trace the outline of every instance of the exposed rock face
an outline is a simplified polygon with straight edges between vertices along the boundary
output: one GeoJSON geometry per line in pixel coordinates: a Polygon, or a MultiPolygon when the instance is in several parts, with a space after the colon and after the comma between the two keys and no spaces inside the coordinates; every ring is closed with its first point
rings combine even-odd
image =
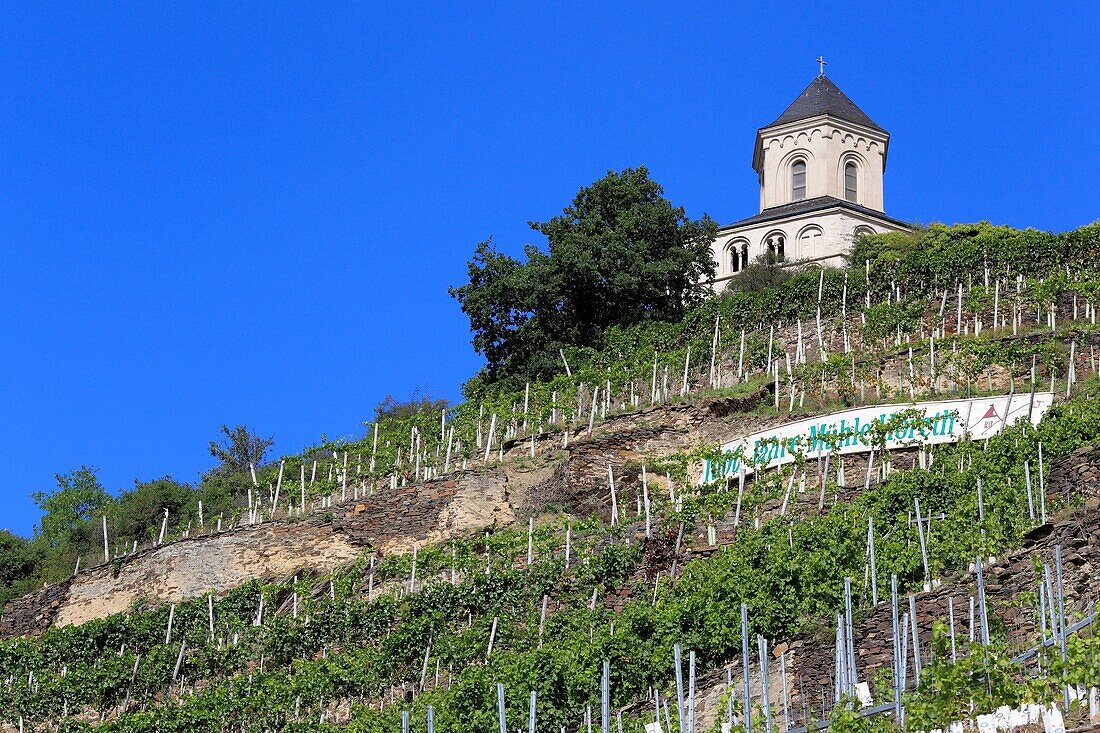
{"type": "MultiPolygon", "coordinates": [[[[253,577],[275,579],[300,571],[328,572],[370,549],[385,554],[408,551],[414,543],[432,543],[525,519],[551,504],[606,517],[611,509],[606,467],[611,463],[621,484],[621,501],[630,501],[644,457],[689,449],[802,417],[798,414],[771,416],[743,413],[770,395],[764,390],[743,399],[724,398],[653,407],[633,413],[612,416],[598,425],[594,435],[572,436],[566,449],[561,433],[537,436],[535,460],[472,469],[426,483],[381,490],[374,496],[334,507],[330,517],[296,522],[275,521],[207,536],[195,537],[121,558],[114,565],[90,568],[68,581],[10,602],[0,622],[0,636],[36,633],[52,623],[76,623],[129,609],[135,601],[176,602],[214,590],[221,594],[253,577]]],[[[1100,495],[1100,448],[1087,447],[1064,459],[1050,477],[1050,494],[1090,489],[1100,495]]],[[[862,487],[867,461],[861,455],[844,457],[848,490],[824,499],[826,506],[849,497],[862,487]]],[[[790,498],[792,504],[818,504],[816,468],[812,465],[790,498]]],[[[730,519],[715,522],[718,542],[731,541],[734,531],[730,519]]],[[[514,459],[530,453],[529,440],[509,444],[507,455],[514,459]]],[[[894,458],[895,467],[904,468],[915,462],[915,455],[898,452],[894,458]]],[[[687,544],[706,545],[706,529],[700,526],[695,537],[684,537],[687,544]]],[[[764,507],[763,517],[779,513],[781,501],[764,507]]],[[[662,490],[662,476],[653,476],[653,490],[662,490]]]]}
{"type": "Polygon", "coordinates": [[[178,602],[212,591],[223,592],[254,578],[280,578],[301,568],[333,568],[354,558],[361,550],[357,543],[342,532],[335,531],[331,521],[312,520],[297,523],[270,522],[252,527],[182,540],[85,570],[69,580],[12,602],[0,620],[0,634],[7,636],[39,632],[50,625],[75,624],[129,610],[139,599],[157,603],[178,602]]]}
{"type": "MultiPolygon", "coordinates": [[[[715,442],[799,416],[772,417],[738,414],[769,398],[766,390],[746,398],[724,398],[653,407],[632,413],[612,416],[597,425],[594,435],[570,436],[567,449],[561,432],[536,436],[536,457],[470,468],[426,483],[379,489],[375,495],[334,506],[331,512],[300,521],[275,520],[218,533],[197,536],[116,559],[113,563],[83,570],[75,577],[8,603],[0,620],[0,637],[38,633],[52,624],[74,624],[128,610],[140,600],[156,603],[178,602],[213,591],[222,594],[252,578],[275,580],[300,572],[329,572],[369,550],[389,554],[409,551],[414,543],[433,543],[514,522],[539,513],[550,503],[581,513],[610,514],[607,463],[613,464],[618,477],[624,465],[638,462],[646,455],[665,454],[715,442]]],[[[529,456],[530,440],[506,444],[508,459],[529,456]]]]}
{"type": "Polygon", "coordinates": [[[54,622],[59,625],[76,624],[128,610],[139,600],[146,599],[158,603],[182,601],[208,592],[234,587],[254,578],[278,578],[304,567],[331,568],[352,560],[361,549],[343,533],[334,532],[330,522],[269,522],[250,529],[179,541],[148,551],[140,560],[99,567],[79,575],[69,585],[69,593],[54,622]]]}
{"type": "Polygon", "coordinates": [[[139,600],[155,603],[178,602],[214,591],[221,595],[253,578],[277,580],[299,572],[328,572],[355,559],[363,552],[377,550],[388,553],[408,551],[414,543],[438,542],[489,526],[507,524],[516,520],[513,500],[527,501],[527,492],[550,477],[554,469],[545,465],[529,471],[471,470],[453,477],[405,487],[334,507],[330,515],[319,514],[302,521],[277,520],[207,535],[199,535],[116,559],[113,563],[87,568],[71,579],[9,602],[0,621],[0,636],[15,636],[39,633],[51,625],[75,624],[129,610],[139,600]]]}
{"type": "MultiPolygon", "coordinates": [[[[466,472],[454,478],[446,478],[400,488],[395,492],[385,491],[352,506],[336,520],[336,526],[362,546],[371,546],[386,554],[410,551],[414,543],[435,543],[452,537],[468,535],[483,527],[508,524],[517,518],[511,496],[517,489],[522,491],[522,483],[512,471],[484,469],[466,472]]],[[[548,476],[551,469],[543,468],[535,473],[541,477],[548,476]]]]}

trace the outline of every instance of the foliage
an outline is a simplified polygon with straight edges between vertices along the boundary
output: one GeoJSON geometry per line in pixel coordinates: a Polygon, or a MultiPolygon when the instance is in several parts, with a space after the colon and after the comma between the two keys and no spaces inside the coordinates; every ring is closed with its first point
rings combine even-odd
{"type": "Polygon", "coordinates": [[[38,547],[30,541],[5,530],[0,530],[0,607],[11,598],[28,591],[32,574],[41,561],[38,547]]]}
{"type": "Polygon", "coordinates": [[[918,694],[909,696],[907,707],[910,725],[918,730],[947,729],[951,722],[971,718],[971,710],[992,711],[1002,705],[1017,707],[1026,700],[1025,686],[1019,680],[1020,667],[1012,663],[1010,652],[996,645],[985,647],[977,645],[952,663],[946,625],[937,621],[933,630],[933,651],[931,660],[923,671],[918,694]]]}
{"type": "Polygon", "coordinates": [[[732,293],[760,293],[779,286],[796,275],[798,271],[789,266],[783,266],[772,252],[764,252],[728,282],[726,290],[732,293]]]}
{"type": "Polygon", "coordinates": [[[549,376],[558,372],[560,348],[598,346],[607,328],[651,321],[678,321],[690,307],[701,302],[706,293],[704,282],[715,273],[710,247],[717,227],[709,217],[693,220],[663,197],[663,190],[643,167],[611,173],[581,190],[559,216],[530,226],[548,239],[547,252],[528,244],[524,263],[498,252],[489,241],[479,244],[469,265],[469,283],[450,289],[470,320],[474,348],[488,359],[480,384],[522,384],[523,380],[549,376]]]}
{"type": "Polygon", "coordinates": [[[111,498],[99,482],[94,468],[84,466],[68,474],[55,475],[57,486],[53,492],[36,492],[31,496],[43,511],[40,529],[41,536],[48,545],[55,548],[74,541],[82,528],[111,498]]]}
{"type": "MultiPolygon", "coordinates": [[[[136,482],[132,490],[121,493],[112,503],[107,513],[110,536],[114,542],[127,546],[134,542],[141,544],[154,540],[160,526],[159,520],[167,511],[170,519],[189,514],[188,509],[197,509],[196,492],[194,488],[176,481],[169,476],[146,482],[136,482]]],[[[206,503],[206,511],[217,511],[217,506],[206,503]]]]}
{"type": "MultiPolygon", "coordinates": [[[[588,424],[594,395],[613,413],[649,403],[652,378],[660,389],[668,378],[671,394],[660,398],[675,400],[685,367],[694,393],[705,379],[717,321],[719,355],[738,354],[744,328],[746,380],[709,393],[757,400],[773,382],[761,372],[780,355],[772,343],[773,329],[796,320],[835,319],[844,309],[863,342],[851,354],[824,353],[822,363],[795,364],[781,391],[801,385],[809,392],[808,409],[826,409],[837,403],[828,398],[814,399],[813,394],[834,393],[845,406],[864,396],[864,387],[891,398],[876,365],[903,355],[902,337],[913,345],[913,360],[928,363],[928,343],[915,334],[951,318],[938,316],[936,310],[948,307],[941,286],[956,296],[958,283],[964,286],[963,316],[986,318],[996,299],[984,282],[984,263],[1001,276],[1020,267],[1021,294],[1001,292],[1001,309],[1009,296],[1018,307],[1046,309],[1056,300],[1066,312],[1071,292],[1084,302],[1096,303],[1100,280],[1085,256],[1095,246],[1096,226],[1058,235],[981,225],[933,226],[925,232],[860,240],[852,269],[798,272],[785,267],[782,282],[756,291],[727,292],[686,311],[678,322],[651,320],[608,328],[596,346],[563,346],[573,375],[565,374],[554,346],[545,347],[552,377],[528,383],[485,385],[475,378],[468,386],[477,399],[450,407],[428,395],[415,394],[408,400],[384,399],[363,438],[326,440],[282,459],[288,481],[305,474],[307,504],[356,485],[367,491],[393,479],[399,484],[485,460],[485,445],[533,433],[588,424]],[[860,255],[870,262],[870,268],[859,267],[860,255]],[[496,415],[494,436],[487,436],[496,415]],[[881,350],[870,345],[882,338],[881,350]]],[[[279,474],[279,463],[255,464],[260,491],[256,493],[246,462],[237,456],[238,470],[211,470],[195,485],[173,483],[140,489],[140,499],[123,490],[107,516],[113,553],[157,537],[164,508],[169,508],[167,539],[200,528],[198,501],[202,501],[208,530],[219,521],[231,525],[244,509],[249,490],[266,504],[279,474]]],[[[995,368],[1024,378],[1035,361],[1041,377],[1063,375],[1067,341],[1083,325],[1080,320],[1058,333],[1024,333],[1022,338],[955,336],[937,340],[937,371],[951,391],[972,393],[995,368]]],[[[36,543],[35,583],[58,580],[70,573],[79,557],[86,568],[103,550],[97,519],[85,513],[51,549],[36,543]]],[[[717,492],[690,506],[706,514],[720,511],[729,497],[717,492]]],[[[300,493],[283,491],[283,497],[299,501],[300,493]]],[[[915,389],[921,391],[928,386],[918,374],[915,389]]]]}
{"type": "Polygon", "coordinates": [[[881,295],[893,284],[906,287],[943,288],[981,277],[987,265],[992,273],[1017,273],[1030,277],[1049,275],[1067,267],[1073,270],[1092,267],[1100,255],[1100,223],[1061,234],[1052,234],[1032,229],[1022,230],[982,223],[948,226],[936,223],[927,229],[912,232],[883,234],[860,238],[850,253],[849,260],[856,269],[869,262],[871,272],[884,274],[874,289],[881,295]]]}
{"type": "Polygon", "coordinates": [[[250,431],[246,426],[238,425],[232,428],[222,424],[221,432],[225,437],[225,443],[220,444],[212,440],[209,445],[210,454],[220,462],[219,466],[213,470],[222,474],[231,474],[248,472],[251,466],[255,467],[260,465],[267,450],[274,442],[273,437],[264,438],[250,431]]]}
{"type": "Polygon", "coordinates": [[[421,394],[415,391],[411,398],[405,401],[399,401],[391,395],[387,395],[374,409],[374,421],[400,421],[426,414],[438,415],[442,411],[446,411],[448,407],[448,401],[444,399],[437,399],[428,394],[421,394]]]}
{"type": "Polygon", "coordinates": [[[884,716],[873,716],[865,717],[861,715],[858,701],[851,698],[844,698],[830,713],[828,723],[828,730],[834,733],[892,733],[900,730],[893,720],[884,716]]]}
{"type": "MultiPolygon", "coordinates": [[[[698,453],[648,458],[651,475],[669,473],[678,489],[675,503],[650,489],[659,540],[641,544],[594,521],[572,522],[572,563],[565,568],[562,525],[545,522],[534,533],[535,563],[526,566],[527,532],[508,529],[480,538],[421,548],[416,564],[420,587],[410,588],[411,556],[387,557],[368,582],[363,561],[321,585],[250,583],[215,602],[215,634],[209,633],[205,598],[178,605],[172,642],[165,643],[166,609],[140,606],[131,613],[46,633],[41,639],[0,643],[0,666],[11,680],[0,693],[0,715],[22,714],[30,721],[60,720],[65,710],[102,711],[105,730],[325,730],[321,719],[341,701],[352,704],[352,731],[397,730],[401,705],[377,706],[396,690],[418,688],[425,655],[441,665],[444,682],[421,693],[408,706],[418,722],[433,704],[440,732],[495,727],[495,683],[507,684],[509,726],[525,726],[526,690],[538,690],[540,726],[580,728],[584,709],[598,699],[599,666],[610,658],[614,706],[638,702],[652,686],[668,694],[672,643],[697,650],[700,665],[715,665],[740,652],[740,603],[750,608],[750,633],[776,639],[829,626],[841,602],[841,577],[862,578],[867,521],[875,522],[880,595],[895,574],[903,590],[921,586],[926,574],[910,515],[915,497],[931,520],[928,573],[937,577],[963,569],[973,558],[1017,547],[1033,523],[1028,517],[1023,463],[1035,478],[1040,440],[1048,464],[1100,433],[1100,401],[1095,382],[1078,386],[1079,397],[1051,409],[1037,429],[1022,423],[986,443],[936,447],[930,468],[895,473],[856,499],[739,528],[736,543],[682,566],[677,582],[667,581],[677,530],[725,516],[738,500],[736,485],[690,486],[685,469],[698,453]],[[261,595],[266,609],[285,608],[254,626],[261,595]],[[977,478],[983,480],[984,519],[978,520],[977,478]],[[548,596],[551,612],[540,634],[540,604],[548,596]],[[300,616],[284,612],[293,593],[299,593],[300,616]],[[485,653],[494,617],[499,622],[492,655],[485,653]],[[181,680],[171,678],[184,639],[181,680]],[[454,567],[458,583],[438,582],[454,567]],[[370,581],[374,599],[361,597],[370,581]]],[[[823,354],[821,363],[794,364],[791,376],[813,391],[823,378],[848,401],[881,359],[904,357],[906,338],[946,319],[936,315],[944,291],[964,286],[966,317],[987,318],[996,298],[982,282],[987,262],[994,276],[1022,274],[1017,304],[1043,310],[1074,295],[1093,303],[1100,292],[1095,270],[1096,226],[1060,235],[1018,231],[981,224],[864,239],[853,254],[854,269],[798,272],[786,267],[765,285],[742,287],[684,310],[669,321],[647,312],[634,322],[609,325],[590,342],[515,342],[516,363],[542,363],[541,380],[521,381],[522,369],[500,379],[472,382],[477,399],[453,406],[425,395],[382,401],[363,437],[322,442],[265,465],[247,429],[225,430],[227,461],[192,486],[166,478],[138,484],[111,501],[88,468],[60,478],[57,492],[38,495],[47,511],[42,530],[31,543],[0,534],[0,597],[69,575],[79,555],[90,565],[102,550],[98,516],[107,514],[113,549],[154,539],[164,508],[169,510],[168,538],[199,528],[201,499],[208,532],[217,513],[232,523],[249,491],[266,503],[282,469],[295,488],[282,494],[298,501],[297,477],[305,477],[307,502],[350,487],[383,489],[379,481],[416,482],[464,462],[487,463],[503,440],[587,423],[601,402],[610,413],[650,403],[649,387],[672,375],[672,401],[686,363],[690,379],[706,372],[716,322],[719,354],[738,354],[743,328],[748,379],[711,393],[755,399],[772,384],[767,374],[771,327],[846,314],[864,352],[823,354]],[[573,374],[563,374],[558,347],[564,350],[573,374]],[[242,456],[255,459],[258,489],[242,456]]],[[[911,705],[917,720],[944,721],[957,697],[1049,699],[1060,678],[1096,685],[1096,645],[1044,663],[1051,676],[1021,688],[1007,683],[1000,689],[970,690],[988,671],[973,660],[956,669],[931,664],[911,705]]],[[[1061,372],[1071,331],[1036,330],[1014,339],[964,335],[937,341],[938,368],[961,388],[996,367],[1020,377],[1035,360],[1051,375],[1061,372]]],[[[477,308],[506,340],[527,321],[508,326],[507,315],[490,307],[516,295],[508,288],[535,287],[515,274],[532,264],[492,258],[485,247],[481,275],[494,282],[477,308]]],[[[577,202],[546,235],[581,267],[580,245],[602,200],[577,202]]],[[[743,518],[782,498],[796,473],[790,468],[753,478],[741,498],[743,518]]],[[[833,714],[836,727],[862,731],[887,725],[843,706],[833,714]]],[[[604,258],[626,239],[616,221],[590,235],[604,258]]],[[[619,506],[630,507],[639,482],[623,477],[619,506]]],[[[640,231],[672,231],[661,216],[640,223],[640,231]]],[[[921,337],[911,340],[915,360],[928,357],[921,337]]],[[[822,493],[827,501],[839,492],[830,482],[822,493]]],[[[60,729],[85,726],[70,716],[60,729]]],[[[865,602],[870,585],[855,592],[865,602]]]]}

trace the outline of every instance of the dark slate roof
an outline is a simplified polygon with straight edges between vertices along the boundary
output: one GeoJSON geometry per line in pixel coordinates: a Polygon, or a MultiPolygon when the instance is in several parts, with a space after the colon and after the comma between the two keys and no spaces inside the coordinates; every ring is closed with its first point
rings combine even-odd
{"type": "Polygon", "coordinates": [[[842,208],[895,225],[899,227],[910,228],[908,223],[890,217],[879,211],[831,196],[822,196],[768,208],[755,215],[721,227],[721,231],[788,218],[797,215],[814,212],[837,207],[842,208]]]}
{"type": "Polygon", "coordinates": [[[768,127],[818,116],[825,115],[885,132],[886,131],[874,122],[826,76],[820,75],[814,79],[786,110],[772,123],[768,127]]]}

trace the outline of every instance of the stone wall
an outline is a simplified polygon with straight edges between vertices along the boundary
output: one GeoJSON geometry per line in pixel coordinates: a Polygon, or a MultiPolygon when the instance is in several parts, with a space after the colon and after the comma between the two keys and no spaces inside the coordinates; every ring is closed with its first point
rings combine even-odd
{"type": "Polygon", "coordinates": [[[51,625],[67,601],[69,588],[72,579],[63,582],[47,586],[8,602],[0,619],[0,638],[39,634],[51,625]]]}
{"type": "MultiPolygon", "coordinates": [[[[584,428],[576,435],[571,435],[566,448],[563,433],[544,434],[536,442],[536,454],[557,455],[565,463],[560,470],[556,495],[560,501],[579,514],[595,513],[605,520],[609,519],[611,505],[607,466],[612,466],[617,484],[624,488],[619,497],[633,502],[633,492],[639,491],[641,466],[648,458],[682,452],[726,441],[734,437],[806,417],[800,414],[766,415],[749,412],[758,405],[770,399],[770,387],[743,398],[709,398],[676,404],[652,406],[635,412],[611,415],[605,420],[596,424],[591,434],[584,428]]],[[[517,441],[509,450],[508,457],[520,457],[530,449],[525,441],[517,441]]],[[[667,490],[663,476],[655,475],[651,477],[653,490],[667,490]]]]}
{"type": "MultiPolygon", "coordinates": [[[[39,633],[50,625],[76,623],[127,610],[142,599],[155,603],[177,602],[215,590],[219,595],[253,578],[277,580],[296,574],[315,578],[372,550],[385,554],[407,552],[414,543],[434,543],[525,520],[553,502],[580,514],[594,511],[608,517],[607,464],[614,466],[622,503],[632,508],[640,483],[640,463],[649,456],[686,450],[803,417],[799,414],[772,415],[745,413],[771,394],[766,389],[745,399],[704,399],[613,416],[597,425],[593,435],[571,436],[566,449],[561,432],[538,435],[534,460],[525,441],[508,444],[505,465],[476,466],[430,482],[380,490],[373,496],[342,504],[302,521],[279,520],[174,542],[85,570],[73,578],[9,602],[0,621],[0,637],[39,633]]],[[[1083,496],[1081,507],[1031,531],[1022,549],[989,565],[985,575],[990,611],[1020,645],[1035,632],[1034,613],[1019,604],[1022,595],[1033,591],[1037,582],[1033,561],[1035,554],[1051,564],[1054,545],[1062,546],[1068,614],[1096,605],[1100,591],[1100,446],[1086,446],[1052,464],[1047,485],[1048,495],[1083,496]]],[[[799,722],[820,715],[821,701],[832,699],[833,628],[827,627],[775,643],[772,650],[785,656],[792,719],[799,722]]],[[[880,588],[880,605],[858,612],[854,632],[859,679],[867,681],[891,665],[891,619],[888,588],[880,588]]],[[[954,599],[956,631],[961,641],[968,633],[968,599],[976,593],[974,574],[968,573],[942,580],[934,590],[915,595],[921,649],[927,657],[933,621],[946,618],[948,599],[954,599]]],[[[711,726],[728,669],[735,683],[741,679],[740,664],[737,659],[699,676],[697,721],[700,730],[711,726]]],[[[717,552],[701,526],[684,538],[678,564],[717,552]]],[[[827,502],[847,500],[862,489],[866,457],[845,456],[850,487],[827,502]]],[[[819,499],[812,462],[805,491],[793,493],[792,501],[814,510],[819,499]]],[[[718,546],[735,538],[731,517],[715,522],[718,546]]],[[[898,451],[893,464],[902,470],[916,462],[915,451],[898,451]]],[[[773,702],[783,699],[778,673],[771,674],[769,694],[773,702]]],[[[755,656],[750,676],[755,696],[761,694],[755,656]]],[[[613,609],[628,601],[628,589],[620,596],[603,599],[613,609]]],[[[779,511],[779,499],[762,507],[765,518],[779,511]]],[[[661,490],[662,477],[653,477],[653,490],[661,490]]]]}
{"type": "MultiPolygon", "coordinates": [[[[868,399],[907,398],[910,382],[908,346],[912,345],[915,351],[913,360],[915,391],[927,393],[930,387],[927,332],[911,342],[895,344],[892,339],[863,341],[859,314],[849,316],[847,327],[849,348],[856,356],[857,374],[874,374],[875,380],[856,377],[855,393],[863,392],[868,399]]],[[[937,369],[934,392],[941,397],[963,397],[966,392],[966,377],[945,366],[945,356],[950,354],[955,321],[951,311],[945,315],[947,338],[936,337],[937,369]]],[[[1097,372],[1096,348],[1100,346],[1100,332],[1079,330],[1059,335],[1068,355],[1070,339],[1076,341],[1075,366],[1078,380],[1097,372]]],[[[786,381],[785,354],[796,355],[799,342],[797,323],[778,324],[773,333],[773,358],[781,361],[780,399],[783,406],[788,405],[790,390],[786,381]]],[[[1013,336],[1009,327],[991,333],[992,313],[985,313],[983,333],[994,341],[1017,347],[1048,342],[1054,335],[1044,330],[1033,330],[1013,336]]],[[[725,385],[730,385],[737,373],[740,354],[739,333],[725,332],[717,361],[725,385]]],[[[838,317],[822,323],[822,339],[826,354],[844,354],[844,330],[838,317]]],[[[1010,384],[1009,370],[1002,366],[995,365],[981,373],[974,387],[984,390],[1008,391],[1010,384]]],[[[817,337],[815,319],[809,318],[802,323],[801,345],[809,364],[819,363],[822,357],[817,337]]],[[[1066,362],[1054,363],[1037,362],[1038,390],[1048,389],[1051,367],[1064,379],[1066,362]]],[[[709,361],[688,375],[694,392],[706,389],[709,378],[709,361]]],[[[1017,364],[1015,385],[1017,393],[1030,390],[1028,379],[1030,364],[1017,364]]],[[[752,335],[765,340],[768,333],[759,331],[752,335]]],[[[754,377],[760,376],[760,369],[753,368],[749,373],[754,377]]],[[[836,381],[834,376],[830,381],[831,391],[835,393],[836,381]]],[[[808,393],[807,397],[811,405],[817,395],[808,393]]],[[[934,316],[939,307],[932,307],[927,315],[934,316]]],[[[1069,302],[1062,306],[1070,310],[1069,302]]]]}
{"type": "MultiPolygon", "coordinates": [[[[1053,547],[1061,544],[1067,617],[1083,614],[1095,604],[1100,583],[1100,515],[1077,512],[1058,523],[1037,528],[1031,545],[984,568],[988,615],[1004,624],[1008,637],[1019,652],[1031,644],[1026,641],[1036,633],[1035,612],[1029,608],[1022,608],[1018,601],[1024,594],[1036,592],[1039,580],[1032,559],[1037,555],[1053,568],[1053,547]]],[[[968,573],[960,577],[946,580],[936,589],[915,595],[922,658],[927,663],[933,624],[936,620],[948,621],[949,599],[953,599],[955,630],[959,647],[965,648],[970,634],[969,599],[977,596],[976,574],[968,573]]],[[[793,671],[802,684],[793,697],[795,706],[813,709],[817,700],[832,695],[833,643],[818,636],[794,639],[789,643],[788,672],[793,671]]],[[[879,670],[890,670],[892,663],[892,627],[889,588],[880,589],[880,603],[855,625],[856,660],[860,681],[872,681],[879,670]]],[[[899,614],[908,609],[908,598],[901,598],[899,614]]],[[[908,677],[913,680],[912,662],[910,657],[908,677]]]]}
{"type": "MultiPolygon", "coordinates": [[[[478,465],[426,483],[380,489],[374,496],[338,505],[305,521],[269,521],[260,525],[194,537],[120,558],[110,565],[89,568],[67,582],[10,602],[0,620],[0,636],[34,633],[53,623],[76,623],[129,609],[136,601],[175,602],[214,590],[222,594],[253,577],[276,579],[301,571],[327,572],[368,550],[387,554],[409,551],[414,543],[433,543],[528,519],[552,504],[576,514],[611,515],[606,466],[613,465],[621,506],[633,508],[641,491],[640,470],[647,458],[719,443],[733,437],[805,417],[802,413],[760,414],[751,411],[762,402],[770,401],[770,386],[744,398],[706,398],[614,415],[566,441],[563,432],[536,435],[535,459],[530,458],[530,441],[508,442],[505,464],[478,465]]],[[[844,458],[850,488],[826,499],[826,505],[849,498],[861,488],[867,460],[859,455],[844,458]]],[[[815,508],[819,501],[813,464],[790,498],[792,505],[815,508]]],[[[733,540],[735,531],[731,517],[715,521],[718,544],[733,540]]],[[[705,524],[683,542],[697,547],[710,544],[705,524]]],[[[903,469],[915,461],[915,452],[896,453],[893,465],[903,469]]],[[[782,500],[776,499],[763,506],[763,518],[780,512],[782,500]]],[[[663,476],[651,476],[651,492],[667,492],[663,476]]]]}

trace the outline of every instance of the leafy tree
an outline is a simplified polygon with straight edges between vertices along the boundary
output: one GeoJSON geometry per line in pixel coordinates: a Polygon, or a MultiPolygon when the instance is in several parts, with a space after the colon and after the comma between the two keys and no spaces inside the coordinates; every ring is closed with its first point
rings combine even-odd
{"type": "Polygon", "coordinates": [[[250,477],[242,473],[225,476],[209,471],[203,478],[191,495],[188,503],[181,511],[181,522],[186,525],[183,514],[188,518],[197,518],[199,499],[203,502],[204,519],[208,524],[215,522],[218,514],[232,515],[234,507],[242,507],[246,505],[245,495],[252,484],[250,477]]]}
{"type": "Polygon", "coordinates": [[[646,167],[613,172],[581,190],[562,214],[545,222],[529,224],[548,239],[547,252],[528,244],[525,263],[497,251],[491,240],[479,244],[468,266],[469,283],[449,289],[470,320],[474,347],[489,362],[482,374],[482,382],[521,384],[526,379],[549,376],[562,368],[557,350],[571,346],[598,346],[608,328],[648,321],[677,321],[708,294],[706,283],[715,273],[710,246],[718,228],[708,215],[693,221],[664,197],[662,187],[650,178],[646,167]]]}
{"type": "Polygon", "coordinates": [[[40,559],[33,543],[6,530],[0,530],[0,608],[9,599],[29,590],[32,575],[36,569],[40,559]]]}
{"type": "Polygon", "coordinates": [[[56,474],[57,488],[51,493],[37,492],[31,496],[44,512],[41,522],[40,535],[52,548],[76,541],[85,524],[104,509],[110,501],[110,496],[98,481],[95,468],[83,466],[68,474],[56,474]]]}
{"type": "Polygon", "coordinates": [[[135,541],[141,543],[155,539],[165,509],[169,510],[169,516],[173,526],[179,521],[184,509],[194,503],[195,490],[168,477],[146,482],[135,482],[134,488],[119,495],[113,504],[109,516],[111,540],[129,544],[135,541]]]}
{"type": "Polygon", "coordinates": [[[526,302],[527,294],[520,281],[525,269],[521,262],[497,251],[491,239],[477,244],[472,260],[468,264],[469,283],[449,290],[450,294],[460,302],[463,312],[469,317],[474,349],[488,360],[490,370],[500,371],[515,347],[515,341],[521,337],[520,330],[532,317],[531,307],[526,302]]]}
{"type": "Polygon", "coordinates": [[[249,465],[259,466],[267,450],[275,442],[273,437],[263,438],[249,430],[246,426],[238,425],[233,428],[223,425],[220,432],[225,436],[226,444],[220,445],[212,440],[209,445],[210,454],[221,463],[214,471],[223,474],[233,474],[249,471],[249,465]]]}

